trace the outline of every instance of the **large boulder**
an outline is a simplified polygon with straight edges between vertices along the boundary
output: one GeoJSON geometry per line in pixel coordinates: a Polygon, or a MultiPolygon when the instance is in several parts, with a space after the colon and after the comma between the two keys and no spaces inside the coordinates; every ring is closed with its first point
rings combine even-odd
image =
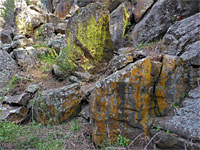
{"type": "MultiPolygon", "coordinates": [[[[168,134],[162,132],[161,134],[157,136],[156,140],[161,139],[159,143],[157,143],[159,147],[163,148],[164,149],[187,149],[185,148],[192,149],[200,149],[200,143],[199,145],[200,137],[200,108],[199,110],[200,104],[200,88],[197,88],[191,91],[190,90],[188,97],[184,99],[182,106],[179,108],[175,108],[179,106],[174,107],[175,111],[175,115],[171,116],[162,117],[156,118],[153,124],[153,125],[156,129],[158,126],[160,130],[164,131],[168,131],[168,134]]],[[[156,133],[152,128],[151,132],[152,136],[156,133]]]]}
{"type": "Polygon", "coordinates": [[[18,68],[16,63],[15,62],[7,52],[0,50],[0,89],[4,87],[8,84],[9,81],[16,72],[18,68]]]}
{"type": "Polygon", "coordinates": [[[158,39],[162,38],[170,26],[176,22],[176,16],[182,16],[182,18],[184,18],[192,15],[200,11],[198,7],[199,3],[198,1],[188,1],[168,0],[158,0],[147,14],[135,27],[131,33],[130,38],[131,42],[132,40],[135,46],[141,43],[150,42],[154,40],[158,40],[158,39]]]}
{"type": "Polygon", "coordinates": [[[180,102],[184,97],[189,90],[189,73],[187,69],[187,68],[184,67],[184,63],[182,59],[181,58],[176,56],[164,55],[163,59],[163,63],[162,70],[160,74],[160,78],[157,82],[155,86],[156,86],[155,91],[157,102],[158,105],[160,109],[159,108],[159,113],[162,115],[166,115],[169,110],[172,106],[173,105],[180,102]]]}
{"type": "Polygon", "coordinates": [[[39,27],[42,24],[46,22],[46,17],[42,10],[41,10],[37,7],[33,5],[28,6],[25,10],[24,8],[22,11],[17,12],[16,19],[16,24],[18,33],[23,34],[21,35],[26,35],[27,37],[31,37],[33,34],[35,29],[39,27]]]}
{"type": "Polygon", "coordinates": [[[131,24],[130,22],[132,7],[130,2],[127,2],[123,3],[116,9],[111,13],[110,18],[110,24],[109,28],[112,38],[113,41],[116,48],[121,46],[119,45],[121,45],[124,38],[125,37],[126,27],[131,24]]]}
{"type": "Polygon", "coordinates": [[[68,48],[61,51],[60,57],[59,66],[63,66],[66,61],[66,67],[69,66],[68,68],[69,70],[65,69],[65,71],[75,70],[78,69],[82,71],[93,73],[98,73],[107,65],[108,61],[112,58],[113,52],[113,45],[111,37],[109,30],[109,13],[107,9],[103,5],[99,3],[92,3],[84,7],[79,9],[73,16],[69,21],[66,28],[66,36],[68,48]]]}
{"type": "Polygon", "coordinates": [[[92,132],[93,136],[93,141],[98,144],[104,140],[108,139],[112,141],[115,140],[118,134],[126,134],[127,137],[128,133],[132,138],[136,137],[140,128],[140,133],[145,131],[147,135],[148,127],[151,123],[151,117],[157,116],[157,105],[153,95],[154,95],[154,85],[158,79],[161,68],[162,63],[152,61],[148,58],[145,58],[138,61],[129,65],[123,69],[114,73],[96,84],[96,88],[91,97],[91,115],[93,130],[92,132]]]}
{"type": "Polygon", "coordinates": [[[172,106],[182,101],[182,99],[188,90],[188,74],[187,69],[185,69],[183,60],[179,57],[175,56],[165,55],[162,57],[155,61],[153,57],[141,58],[145,56],[139,53],[141,52],[132,52],[127,55],[119,55],[118,58],[119,62],[115,64],[116,70],[118,70],[106,78],[96,84],[96,88],[91,97],[91,115],[93,130],[93,139],[95,143],[103,142],[101,141],[106,138],[110,140],[115,140],[118,134],[123,134],[132,138],[136,137],[140,133],[144,132],[147,136],[149,128],[155,116],[164,116],[170,113],[172,106]]]}
{"type": "Polygon", "coordinates": [[[77,84],[73,84],[71,85],[55,89],[47,90],[42,92],[34,99],[33,104],[34,114],[34,118],[39,122],[45,124],[55,124],[62,123],[67,121],[78,114],[80,111],[81,106],[81,102],[83,98],[83,94],[80,90],[80,86],[77,84]]]}
{"type": "MultiPolygon", "coordinates": [[[[200,28],[199,30],[200,22],[200,13],[198,13],[194,15],[180,21],[171,26],[167,32],[163,39],[163,42],[168,48],[166,52],[166,53],[179,56],[185,53],[184,55],[187,53],[193,53],[194,49],[198,54],[199,49],[198,46],[194,46],[199,43],[197,43],[194,45],[192,46],[190,45],[197,41],[200,41],[200,28]]],[[[185,58],[187,57],[183,56],[183,58],[185,58]]]]}

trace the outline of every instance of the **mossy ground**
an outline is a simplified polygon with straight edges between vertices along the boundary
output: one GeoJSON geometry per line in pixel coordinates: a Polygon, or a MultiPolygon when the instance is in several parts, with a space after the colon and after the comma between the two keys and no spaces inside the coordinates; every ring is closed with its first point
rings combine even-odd
{"type": "Polygon", "coordinates": [[[13,149],[27,149],[48,150],[53,150],[72,149],[70,150],[80,149],[84,150],[85,149],[91,150],[94,149],[93,145],[91,141],[91,135],[89,131],[89,127],[88,123],[84,123],[80,121],[76,120],[72,120],[71,122],[60,125],[54,126],[43,126],[40,124],[35,123],[37,122],[32,122],[26,125],[20,126],[15,124],[4,122],[0,122],[0,150],[13,149]]]}

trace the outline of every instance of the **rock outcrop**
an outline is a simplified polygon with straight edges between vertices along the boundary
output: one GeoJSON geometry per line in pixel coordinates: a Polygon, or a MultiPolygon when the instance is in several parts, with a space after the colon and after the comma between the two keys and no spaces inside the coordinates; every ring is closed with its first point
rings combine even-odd
{"type": "MultiPolygon", "coordinates": [[[[194,15],[180,21],[171,26],[167,32],[163,39],[164,44],[169,48],[166,50],[168,54],[181,56],[184,52],[186,52],[190,53],[191,50],[192,52],[191,45],[195,42],[200,41],[200,27],[199,29],[200,23],[200,13],[198,13],[194,15]]],[[[198,49],[195,50],[198,51],[198,49]]]]}
{"type": "MultiPolygon", "coordinates": [[[[181,108],[175,108],[178,106],[174,106],[175,111],[175,115],[173,116],[162,117],[156,118],[153,124],[153,125],[156,129],[159,125],[161,131],[160,135],[158,135],[156,139],[161,139],[159,143],[158,142],[159,147],[161,147],[165,149],[182,149],[186,148],[191,149],[200,149],[200,143],[199,145],[200,137],[200,118],[199,114],[200,100],[200,89],[199,87],[189,92],[188,97],[184,99],[183,106],[179,107],[181,108]],[[166,132],[164,131],[168,131],[168,135],[166,132]]],[[[151,129],[151,134],[154,135],[157,131],[153,129],[151,129]]]]}
{"type": "Polygon", "coordinates": [[[0,50],[0,89],[1,89],[7,85],[9,81],[12,77],[17,71],[18,67],[16,63],[8,53],[4,51],[0,50]]]}
{"type": "Polygon", "coordinates": [[[70,66],[66,71],[74,70],[78,70],[91,73],[97,73],[101,71],[107,65],[108,61],[112,58],[113,54],[113,45],[109,31],[109,12],[104,6],[99,3],[92,3],[78,10],[69,21],[66,28],[66,37],[67,41],[68,49],[62,49],[60,56],[60,63],[68,61],[66,65],[70,66]]]}
{"type": "Polygon", "coordinates": [[[56,124],[65,122],[69,120],[80,112],[81,108],[81,102],[84,96],[81,92],[80,90],[80,86],[77,84],[73,84],[68,86],[67,86],[55,89],[56,90],[50,90],[44,91],[34,98],[33,104],[34,114],[34,118],[39,122],[45,124],[56,124]]]}
{"type": "Polygon", "coordinates": [[[199,12],[198,5],[198,1],[185,1],[165,0],[158,0],[152,7],[149,12],[134,28],[130,36],[130,40],[136,45],[143,43],[150,42],[162,38],[170,26],[176,22],[176,16],[178,16],[184,14],[182,18],[190,16],[198,12],[199,12]]]}

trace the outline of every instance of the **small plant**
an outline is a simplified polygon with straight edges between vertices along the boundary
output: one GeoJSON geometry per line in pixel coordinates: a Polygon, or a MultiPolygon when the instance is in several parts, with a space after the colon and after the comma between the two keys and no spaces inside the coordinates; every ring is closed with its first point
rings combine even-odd
{"type": "Polygon", "coordinates": [[[159,126],[157,126],[157,131],[161,132],[159,131],[161,131],[161,127],[159,126]]]}
{"type": "Polygon", "coordinates": [[[118,144],[124,147],[128,146],[130,141],[131,140],[127,138],[122,136],[120,133],[117,138],[117,142],[120,143],[118,144]]]}
{"type": "Polygon", "coordinates": [[[168,130],[165,132],[168,134],[170,134],[170,131],[168,130]]]}
{"type": "Polygon", "coordinates": [[[198,78],[197,79],[198,87],[200,87],[200,77],[198,78]]]}
{"type": "Polygon", "coordinates": [[[80,126],[78,122],[78,120],[72,120],[72,125],[70,130],[72,130],[70,131],[74,133],[80,130],[80,126]]]}
{"type": "Polygon", "coordinates": [[[64,72],[72,72],[75,68],[75,66],[72,59],[70,57],[70,52],[72,47],[70,46],[68,46],[62,50],[62,53],[59,57],[56,62],[57,62],[57,64],[63,73],[64,72]]]}
{"type": "Polygon", "coordinates": [[[56,51],[55,50],[55,49],[49,47],[45,44],[37,44],[39,45],[34,45],[34,48],[38,49],[39,48],[47,48],[48,50],[48,51],[44,53],[38,52],[38,56],[41,61],[41,62],[45,63],[41,66],[41,70],[44,72],[47,72],[51,70],[51,66],[56,63],[56,61],[58,57],[58,55],[56,51]]]}

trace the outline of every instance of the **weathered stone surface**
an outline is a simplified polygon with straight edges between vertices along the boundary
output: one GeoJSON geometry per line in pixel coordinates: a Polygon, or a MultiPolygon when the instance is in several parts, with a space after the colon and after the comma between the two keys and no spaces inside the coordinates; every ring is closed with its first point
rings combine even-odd
{"type": "Polygon", "coordinates": [[[189,81],[188,74],[187,70],[183,67],[184,65],[183,61],[180,57],[167,55],[164,55],[163,59],[163,63],[162,70],[160,74],[160,78],[156,85],[155,93],[156,95],[157,102],[159,106],[159,113],[161,113],[161,115],[166,113],[166,111],[170,109],[173,103],[174,104],[180,102],[189,89],[189,81]]]}
{"type": "Polygon", "coordinates": [[[12,52],[13,49],[11,44],[2,44],[1,47],[2,45],[2,50],[8,53],[12,52]]]}
{"type": "Polygon", "coordinates": [[[65,1],[60,1],[57,6],[55,10],[55,15],[60,18],[63,19],[65,19],[67,14],[69,14],[71,8],[74,2],[74,0],[63,0],[65,1]]]}
{"type": "Polygon", "coordinates": [[[194,44],[188,45],[186,50],[180,57],[185,61],[186,61],[190,60],[192,65],[200,66],[200,39],[199,41],[192,43],[194,44]]]}
{"type": "Polygon", "coordinates": [[[109,31],[109,13],[107,9],[99,3],[92,3],[78,10],[69,21],[66,28],[66,36],[68,48],[63,50],[60,55],[60,63],[68,62],[69,69],[65,71],[72,70],[76,70],[76,69],[87,72],[92,73],[97,73],[101,71],[106,65],[112,56],[113,50],[113,45],[109,31]]]}
{"type": "Polygon", "coordinates": [[[26,9],[24,9],[21,11],[17,13],[16,17],[16,21],[17,31],[23,35],[25,35],[29,37],[31,37],[33,34],[34,30],[40,26],[42,24],[46,22],[46,17],[44,13],[37,7],[33,5],[28,6],[26,9]]]}
{"type": "Polygon", "coordinates": [[[57,34],[57,35],[50,38],[48,42],[48,46],[56,50],[58,54],[59,54],[59,53],[64,47],[65,49],[67,45],[66,42],[66,36],[63,34],[57,34]]]}
{"type": "Polygon", "coordinates": [[[27,93],[24,93],[20,95],[11,96],[7,97],[4,99],[2,101],[3,104],[8,104],[14,106],[12,105],[17,106],[26,106],[28,103],[31,97],[31,95],[27,93]]]}
{"type": "Polygon", "coordinates": [[[164,144],[166,143],[170,143],[166,137],[165,139],[166,134],[160,143],[158,144],[160,145],[172,149],[179,147],[181,149],[186,148],[184,147],[195,149],[200,149],[200,143],[199,145],[200,137],[200,108],[199,110],[200,104],[200,88],[196,88],[196,89],[189,92],[189,97],[184,99],[182,108],[176,108],[175,115],[171,116],[156,118],[154,125],[155,127],[160,126],[161,129],[166,130],[164,131],[169,130],[172,135],[167,135],[174,139],[172,143],[168,145],[164,144]],[[182,137],[183,138],[184,138],[185,144],[184,142],[180,142],[182,137]],[[165,140],[165,143],[161,142],[165,140]],[[193,142],[193,145],[189,145],[192,144],[193,142]]]}
{"type": "Polygon", "coordinates": [[[25,92],[33,94],[40,88],[38,84],[33,84],[29,85],[26,89],[25,92]]]}
{"type": "Polygon", "coordinates": [[[0,41],[1,39],[2,43],[5,43],[10,44],[12,41],[12,39],[10,35],[6,32],[0,32],[0,41]]]}
{"type": "Polygon", "coordinates": [[[0,112],[1,110],[0,116],[0,120],[4,120],[16,123],[20,123],[24,120],[25,120],[28,114],[28,109],[26,107],[22,106],[21,107],[17,106],[11,106],[7,104],[0,104],[0,112]]]}
{"type": "Polygon", "coordinates": [[[65,30],[66,26],[67,23],[58,23],[55,28],[55,32],[58,33],[65,34],[65,30]]]}
{"type": "Polygon", "coordinates": [[[16,72],[18,67],[17,66],[15,62],[10,56],[7,52],[3,51],[0,50],[0,89],[6,86],[8,82],[16,72]]]}
{"type": "Polygon", "coordinates": [[[109,28],[115,47],[120,47],[120,45],[123,39],[124,39],[126,28],[130,23],[131,9],[132,7],[130,2],[126,2],[124,3],[123,3],[116,9],[111,13],[110,17],[110,21],[109,28]]]}
{"type": "Polygon", "coordinates": [[[184,14],[182,18],[192,15],[198,12],[199,12],[198,3],[200,2],[196,1],[185,1],[167,0],[158,0],[153,6],[147,15],[137,24],[131,33],[130,38],[130,40],[134,42],[135,45],[138,45],[140,43],[148,42],[159,39],[163,36],[171,25],[175,23],[176,19],[175,15],[176,16],[183,14],[184,14]],[[178,8],[181,7],[180,9],[178,8]]]}
{"type": "Polygon", "coordinates": [[[35,41],[39,41],[39,42],[43,41],[41,42],[47,41],[51,38],[55,36],[55,28],[53,24],[54,23],[48,23],[41,25],[36,31],[35,29],[34,37],[33,37],[35,41]]]}
{"type": "Polygon", "coordinates": [[[29,67],[33,66],[36,62],[37,55],[37,51],[34,49],[36,48],[34,48],[30,46],[30,47],[25,48],[27,49],[21,48],[20,48],[13,50],[13,56],[19,66],[20,65],[22,67],[29,67]]]}
{"type": "Polygon", "coordinates": [[[84,7],[89,4],[95,1],[93,0],[83,0],[85,1],[81,0],[78,0],[74,3],[80,7],[84,7]]]}
{"type": "Polygon", "coordinates": [[[14,49],[22,47],[25,48],[27,45],[28,47],[28,39],[23,35],[18,35],[13,38],[13,42],[11,44],[12,48],[14,49]]]}
{"type": "Polygon", "coordinates": [[[149,58],[145,58],[140,60],[135,63],[129,65],[125,68],[119,71],[118,71],[101,81],[96,84],[96,88],[94,92],[91,97],[91,115],[93,130],[93,141],[96,143],[102,142],[105,138],[109,138],[111,140],[115,139],[119,133],[124,134],[128,133],[129,128],[132,128],[132,137],[136,136],[136,128],[134,131],[134,127],[143,129],[147,135],[148,126],[151,122],[151,117],[155,117],[157,112],[156,102],[153,95],[154,84],[158,79],[161,67],[161,62],[152,62],[149,58]]]}
{"type": "Polygon", "coordinates": [[[36,120],[36,121],[40,122],[44,124],[55,124],[65,122],[72,118],[72,117],[77,115],[80,111],[81,102],[83,95],[79,90],[80,90],[80,86],[77,84],[71,84],[71,85],[64,87],[61,88],[44,91],[35,98],[34,103],[34,116],[36,120]]]}
{"type": "Polygon", "coordinates": [[[142,0],[136,1],[138,0],[133,0],[131,1],[133,6],[133,10],[134,18],[136,22],[140,22],[139,21],[142,17],[147,11],[154,3],[156,0],[142,0]]]}
{"type": "Polygon", "coordinates": [[[127,0],[95,0],[93,1],[103,3],[110,12],[114,11],[120,4],[126,1],[127,0]]]}
{"type": "MultiPolygon", "coordinates": [[[[166,52],[169,54],[177,55],[181,56],[184,52],[188,51],[189,54],[191,50],[191,44],[197,41],[200,41],[200,27],[199,29],[200,23],[200,13],[198,13],[185,19],[176,23],[170,27],[163,39],[164,44],[168,46],[168,48],[166,52]]],[[[197,49],[194,51],[200,51],[199,47],[197,47],[194,45],[197,49]]]]}

